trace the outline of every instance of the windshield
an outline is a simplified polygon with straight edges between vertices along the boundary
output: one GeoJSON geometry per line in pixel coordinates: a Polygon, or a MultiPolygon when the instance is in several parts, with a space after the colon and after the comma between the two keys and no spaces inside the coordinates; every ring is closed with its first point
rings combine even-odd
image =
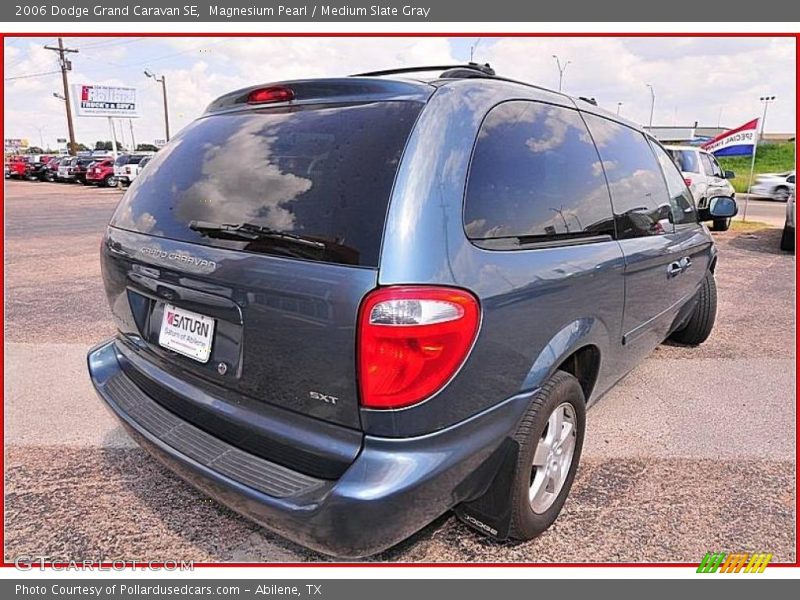
{"type": "Polygon", "coordinates": [[[422,104],[411,102],[382,102],[367,104],[266,109],[217,115],[197,120],[148,162],[148,166],[134,181],[112,218],[112,226],[183,241],[285,256],[302,250],[305,259],[377,267],[383,227],[391,189],[405,143],[422,104]],[[238,234],[213,232],[213,225],[257,226],[270,232],[249,240],[238,234]],[[208,225],[200,229],[191,225],[200,222],[208,225]],[[326,251],[309,252],[307,248],[322,248],[326,251]]]}

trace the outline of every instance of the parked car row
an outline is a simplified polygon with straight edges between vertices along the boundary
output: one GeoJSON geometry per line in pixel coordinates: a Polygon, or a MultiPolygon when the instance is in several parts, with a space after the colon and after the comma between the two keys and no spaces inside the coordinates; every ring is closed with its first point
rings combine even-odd
{"type": "Polygon", "coordinates": [[[22,155],[9,157],[5,162],[4,173],[6,179],[12,178],[36,181],[75,183],[112,187],[120,184],[129,185],[149,161],[153,155],[141,153],[142,154],[120,154],[115,161],[112,156],[66,156],[22,155]]]}

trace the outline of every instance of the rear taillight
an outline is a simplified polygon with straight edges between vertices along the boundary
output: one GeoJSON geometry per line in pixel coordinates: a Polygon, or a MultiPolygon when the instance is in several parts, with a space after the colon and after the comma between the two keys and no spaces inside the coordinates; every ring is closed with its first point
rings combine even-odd
{"type": "Polygon", "coordinates": [[[685,176],[684,181],[688,188],[689,187],[692,185],[692,179],[685,176]]]}
{"type": "Polygon", "coordinates": [[[358,372],[361,404],[367,408],[384,409],[402,408],[423,401],[441,389],[462,365],[469,353],[478,331],[480,320],[480,308],[476,298],[464,290],[440,287],[398,286],[378,289],[370,293],[363,302],[360,310],[358,340],[358,372]]]}
{"type": "Polygon", "coordinates": [[[290,88],[279,86],[274,86],[272,87],[264,88],[251,91],[248,95],[248,103],[255,104],[291,101],[294,97],[294,91],[290,88]]]}

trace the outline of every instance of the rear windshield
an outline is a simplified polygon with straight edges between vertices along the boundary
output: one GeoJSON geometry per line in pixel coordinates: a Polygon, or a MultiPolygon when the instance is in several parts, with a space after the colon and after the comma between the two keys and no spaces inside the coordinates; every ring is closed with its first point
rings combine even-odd
{"type": "Polygon", "coordinates": [[[390,194],[403,148],[422,105],[415,102],[382,102],[376,103],[271,109],[216,115],[195,121],[150,161],[146,170],[134,180],[111,221],[115,227],[182,241],[311,260],[377,267],[384,222],[390,194]]]}
{"type": "Polygon", "coordinates": [[[696,152],[688,150],[669,150],[669,151],[679,168],[683,172],[700,173],[700,166],[696,152]]]}

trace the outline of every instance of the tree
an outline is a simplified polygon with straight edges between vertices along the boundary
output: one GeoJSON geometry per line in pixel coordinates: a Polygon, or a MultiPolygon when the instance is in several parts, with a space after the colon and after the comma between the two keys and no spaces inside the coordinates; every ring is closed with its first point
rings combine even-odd
{"type": "Polygon", "coordinates": [[[79,151],[88,151],[91,149],[82,143],[75,143],[74,146],[76,152],[79,151]]]}
{"type": "Polygon", "coordinates": [[[136,147],[136,151],[149,152],[157,152],[159,148],[156,146],[152,144],[138,144],[136,147]]]}

